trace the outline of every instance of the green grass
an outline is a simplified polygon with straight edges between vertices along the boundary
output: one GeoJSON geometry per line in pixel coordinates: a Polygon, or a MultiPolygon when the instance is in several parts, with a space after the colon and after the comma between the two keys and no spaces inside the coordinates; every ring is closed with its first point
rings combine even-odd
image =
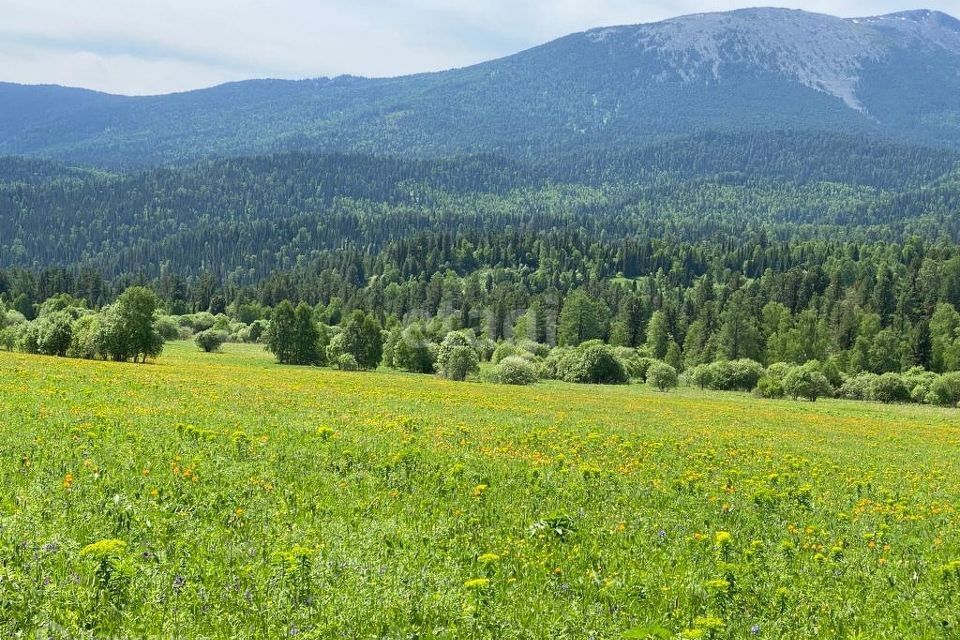
{"type": "Polygon", "coordinates": [[[275,365],[258,347],[228,345],[226,354],[204,355],[187,343],[174,343],[156,364],[132,365],[0,353],[0,635],[7,637],[100,638],[622,638],[629,629],[664,630],[662,637],[771,638],[954,638],[960,630],[960,546],[960,415],[955,410],[833,401],[760,401],[746,395],[683,390],[665,395],[641,386],[595,387],[549,383],[527,388],[453,382],[396,373],[350,373],[275,365]]]}

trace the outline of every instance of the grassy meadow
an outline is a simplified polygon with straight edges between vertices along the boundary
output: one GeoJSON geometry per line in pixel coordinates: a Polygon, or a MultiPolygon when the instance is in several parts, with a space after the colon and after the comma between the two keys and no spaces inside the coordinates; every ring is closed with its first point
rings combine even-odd
{"type": "Polygon", "coordinates": [[[747,395],[683,389],[663,395],[644,386],[599,387],[552,383],[523,387],[451,382],[428,376],[280,367],[258,346],[227,345],[225,354],[200,354],[191,343],[172,343],[156,363],[133,365],[0,353],[0,637],[12,638],[957,638],[960,629],[960,412],[924,406],[890,406],[829,400],[815,403],[757,400],[747,395]]]}

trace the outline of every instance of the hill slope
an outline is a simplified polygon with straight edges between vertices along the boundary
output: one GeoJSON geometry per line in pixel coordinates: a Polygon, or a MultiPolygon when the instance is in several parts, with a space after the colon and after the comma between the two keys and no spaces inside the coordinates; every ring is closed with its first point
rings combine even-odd
{"type": "Polygon", "coordinates": [[[753,9],[724,13],[687,16],[655,24],[598,29],[571,35],[513,56],[462,69],[388,79],[338,78],[301,81],[251,80],[183,94],[132,98],[64,88],[0,84],[0,154],[34,155],[111,166],[138,166],[218,156],[290,150],[333,151],[442,155],[469,152],[496,152],[522,155],[603,145],[631,146],[662,138],[708,130],[828,129],[918,142],[960,144],[960,22],[940,12],[920,11],[853,20],[781,9],[753,9]]]}
{"type": "Polygon", "coordinates": [[[903,240],[916,234],[929,240],[960,238],[960,222],[954,214],[960,201],[960,152],[876,144],[847,136],[751,135],[705,135],[625,152],[595,153],[568,159],[558,156],[539,166],[491,156],[422,160],[338,154],[316,155],[297,153],[202,162],[195,165],[119,174],[71,169],[59,163],[0,158],[0,267],[88,266],[112,277],[136,273],[153,278],[164,272],[191,274],[210,271],[239,283],[254,283],[328,252],[341,253],[350,248],[374,255],[392,242],[427,234],[469,239],[514,230],[527,237],[579,229],[588,237],[636,237],[671,242],[742,244],[752,230],[791,240],[903,240]]]}

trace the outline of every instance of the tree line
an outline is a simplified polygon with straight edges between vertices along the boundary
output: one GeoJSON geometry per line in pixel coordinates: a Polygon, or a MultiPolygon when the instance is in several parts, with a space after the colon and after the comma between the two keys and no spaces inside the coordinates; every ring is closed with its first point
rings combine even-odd
{"type": "MultiPolygon", "coordinates": [[[[143,287],[131,287],[122,293],[115,302],[95,311],[88,308],[84,302],[68,294],[61,294],[48,299],[38,306],[35,319],[29,322],[17,309],[8,310],[0,303],[0,345],[9,350],[15,349],[28,353],[88,359],[100,359],[118,361],[146,362],[147,358],[160,356],[165,340],[163,327],[158,316],[158,302],[154,291],[143,287]]],[[[176,337],[175,333],[167,332],[167,337],[176,337]]]]}

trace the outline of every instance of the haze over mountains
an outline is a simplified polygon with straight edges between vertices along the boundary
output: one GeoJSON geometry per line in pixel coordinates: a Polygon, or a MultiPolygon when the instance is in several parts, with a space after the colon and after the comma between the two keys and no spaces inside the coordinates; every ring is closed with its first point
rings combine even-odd
{"type": "Polygon", "coordinates": [[[126,97],[52,86],[0,85],[0,155],[25,155],[114,168],[142,167],[224,156],[261,154],[288,150],[442,156],[483,152],[517,157],[577,153],[584,149],[641,146],[671,138],[711,132],[805,131],[840,132],[886,139],[903,144],[960,146],[960,21],[940,12],[918,11],[852,20],[783,9],[751,9],[725,13],[692,15],[647,25],[602,28],[574,34],[512,56],[458,70],[386,79],[346,77],[300,81],[253,80],[199,91],[152,97],[126,97]]]}

